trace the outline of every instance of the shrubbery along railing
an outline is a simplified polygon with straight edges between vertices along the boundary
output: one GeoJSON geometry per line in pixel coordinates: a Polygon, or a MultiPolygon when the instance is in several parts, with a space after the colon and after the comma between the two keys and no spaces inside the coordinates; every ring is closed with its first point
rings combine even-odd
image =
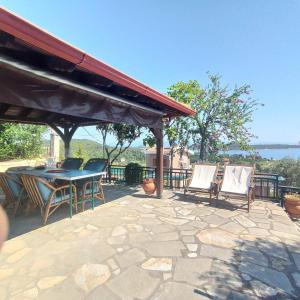
{"type": "MultiPolygon", "coordinates": [[[[277,200],[280,195],[279,175],[259,172],[256,172],[254,181],[255,183],[255,194],[257,198],[266,198],[270,199],[277,200]]],[[[186,179],[192,175],[192,169],[177,169],[164,169],[164,186],[170,188],[179,189],[183,189],[186,179]]],[[[137,173],[136,167],[132,172],[133,176],[137,176],[136,181],[137,184],[141,184],[145,178],[155,178],[156,169],[147,167],[139,167],[137,173]]],[[[125,166],[111,165],[111,182],[120,182],[126,183],[125,172],[125,166]]],[[[217,177],[221,179],[223,175],[223,171],[221,169],[217,177]]],[[[108,178],[105,179],[108,181],[108,178]]],[[[130,169],[129,172],[130,175],[130,169]]]]}

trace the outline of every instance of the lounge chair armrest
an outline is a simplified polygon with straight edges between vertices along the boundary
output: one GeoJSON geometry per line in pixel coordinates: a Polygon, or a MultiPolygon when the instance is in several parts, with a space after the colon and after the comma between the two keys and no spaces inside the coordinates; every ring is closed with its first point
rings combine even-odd
{"type": "Polygon", "coordinates": [[[192,180],[192,177],[187,177],[189,178],[186,178],[184,182],[184,186],[185,188],[189,186],[192,180]]]}
{"type": "Polygon", "coordinates": [[[255,184],[251,184],[249,187],[249,192],[252,191],[254,191],[255,187],[255,184]]]}
{"type": "Polygon", "coordinates": [[[214,186],[219,186],[219,182],[218,181],[215,181],[211,182],[211,184],[212,188],[214,186]]]}
{"type": "Polygon", "coordinates": [[[215,192],[213,193],[218,193],[220,188],[220,184],[218,180],[214,180],[216,181],[211,182],[211,189],[215,192]]]}
{"type": "Polygon", "coordinates": [[[219,191],[223,182],[223,179],[216,179],[215,182],[216,186],[217,184],[218,191],[219,191]]]}

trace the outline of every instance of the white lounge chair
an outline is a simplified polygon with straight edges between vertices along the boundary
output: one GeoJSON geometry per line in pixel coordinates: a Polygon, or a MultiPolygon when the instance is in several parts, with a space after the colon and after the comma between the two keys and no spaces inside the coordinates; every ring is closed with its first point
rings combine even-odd
{"type": "Polygon", "coordinates": [[[248,203],[248,213],[250,210],[250,206],[253,201],[255,197],[254,186],[254,181],[253,181],[255,170],[255,166],[228,165],[226,165],[224,171],[224,175],[219,187],[219,191],[217,195],[217,200],[221,194],[226,197],[236,196],[247,199],[248,203]]]}
{"type": "Polygon", "coordinates": [[[217,184],[216,180],[219,168],[218,165],[208,164],[202,163],[204,164],[196,164],[193,169],[192,177],[188,178],[185,185],[184,191],[185,197],[188,191],[189,192],[208,192],[210,196],[210,200],[213,192],[214,193],[216,194],[218,190],[217,188],[217,184]]]}

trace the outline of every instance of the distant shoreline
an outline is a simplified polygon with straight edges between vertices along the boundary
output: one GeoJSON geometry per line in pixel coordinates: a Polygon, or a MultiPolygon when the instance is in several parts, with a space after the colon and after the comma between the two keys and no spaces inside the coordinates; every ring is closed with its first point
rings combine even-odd
{"type": "MultiPolygon", "coordinates": [[[[250,145],[256,150],[260,150],[277,149],[285,149],[296,148],[300,148],[300,145],[290,144],[259,144],[255,145],[250,145]]],[[[232,146],[231,148],[230,146],[228,150],[242,150],[237,146],[232,146]]]]}

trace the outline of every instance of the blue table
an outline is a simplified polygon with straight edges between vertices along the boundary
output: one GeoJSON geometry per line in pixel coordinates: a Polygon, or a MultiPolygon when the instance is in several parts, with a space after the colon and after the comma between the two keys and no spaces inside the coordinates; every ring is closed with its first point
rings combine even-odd
{"type": "Polygon", "coordinates": [[[50,168],[41,169],[37,169],[29,167],[24,168],[15,168],[7,170],[7,173],[16,175],[21,174],[25,174],[38,177],[55,180],[57,179],[60,180],[68,181],[70,185],[70,203],[69,214],[71,219],[73,214],[72,201],[72,182],[81,179],[92,178],[92,208],[94,209],[95,204],[94,193],[94,177],[101,177],[106,175],[106,172],[98,172],[87,170],[69,170],[50,168]],[[63,172],[56,173],[48,172],[52,170],[60,170],[63,172]]]}

